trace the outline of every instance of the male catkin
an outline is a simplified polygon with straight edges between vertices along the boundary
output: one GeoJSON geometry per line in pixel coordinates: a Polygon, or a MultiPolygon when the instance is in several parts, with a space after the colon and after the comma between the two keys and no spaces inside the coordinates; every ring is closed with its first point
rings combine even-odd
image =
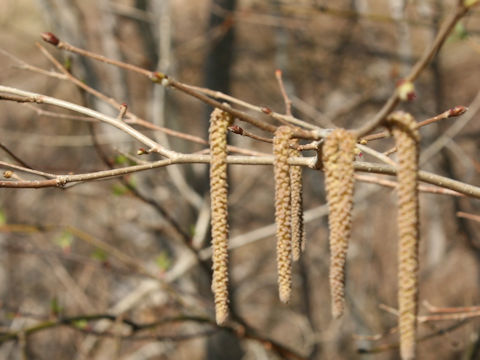
{"type": "Polygon", "coordinates": [[[353,203],[354,177],[354,164],[356,139],[352,133],[344,129],[335,129],[325,140],[322,151],[325,174],[326,191],[329,210],[329,216],[328,216],[330,235],[330,249],[331,253],[330,266],[330,287],[332,302],[332,315],[336,318],[342,315],[344,310],[345,265],[349,239],[351,231],[351,218],[353,203]]]}
{"type": "MultiPolygon", "coordinates": [[[[305,235],[303,219],[303,199],[302,176],[302,166],[291,166],[290,169],[291,193],[291,222],[292,244],[292,253],[294,261],[298,261],[302,252],[305,247],[305,235]]],[[[296,149],[290,149],[290,157],[301,157],[301,152],[296,149]]],[[[298,145],[298,139],[294,139],[293,144],[298,145]]]]}
{"type": "Polygon", "coordinates": [[[214,293],[216,314],[216,320],[218,324],[222,324],[228,315],[228,254],[227,250],[228,242],[228,223],[227,219],[228,215],[227,200],[228,189],[227,176],[227,139],[228,127],[232,121],[231,115],[219,109],[215,109],[212,113],[210,119],[209,138],[211,159],[210,170],[211,219],[212,245],[213,253],[212,257],[213,269],[212,289],[214,293]]]}
{"type": "Polygon", "coordinates": [[[419,135],[415,121],[411,115],[405,112],[397,111],[388,117],[387,122],[395,139],[398,155],[397,175],[398,181],[397,195],[398,199],[398,213],[397,218],[399,239],[398,252],[398,281],[399,323],[401,350],[401,356],[403,360],[411,360],[415,358],[416,346],[415,340],[416,336],[416,320],[418,304],[418,234],[419,221],[418,198],[418,151],[419,135]]]}
{"type": "Polygon", "coordinates": [[[280,126],[275,133],[273,144],[274,160],[275,198],[275,211],[277,246],[277,265],[279,292],[280,300],[285,303],[289,301],[291,294],[291,268],[292,264],[291,255],[291,215],[290,200],[291,194],[290,167],[288,163],[289,153],[290,155],[289,143],[293,130],[287,126],[280,126]]]}

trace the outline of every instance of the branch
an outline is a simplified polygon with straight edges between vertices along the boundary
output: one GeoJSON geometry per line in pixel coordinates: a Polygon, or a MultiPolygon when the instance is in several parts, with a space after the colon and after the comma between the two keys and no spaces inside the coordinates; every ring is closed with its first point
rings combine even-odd
{"type": "Polygon", "coordinates": [[[48,104],[63,108],[86,115],[113,126],[123,131],[147,146],[151,148],[151,151],[154,151],[168,158],[175,157],[176,153],[173,151],[166,149],[159,144],[123,122],[122,122],[115,118],[103,114],[88,108],[65,101],[51,97],[10,87],[0,85],[0,92],[20,96],[27,99],[18,99],[20,98],[11,99],[7,96],[1,95],[0,99],[27,102],[32,102],[42,104],[48,104]]]}
{"type": "MultiPolygon", "coordinates": [[[[458,21],[468,12],[469,8],[463,5],[463,1],[459,1],[456,8],[445,22],[439,31],[432,45],[426,49],[424,53],[404,80],[404,83],[413,83],[430,62],[440,49],[448,36],[454,28],[458,21]]],[[[355,131],[358,138],[361,137],[369,133],[382,123],[389,114],[397,105],[401,99],[398,91],[395,91],[390,97],[380,111],[376,115],[374,118],[355,131]]]]}
{"type": "MultiPolygon", "coordinates": [[[[170,86],[186,94],[196,98],[213,107],[221,109],[229,113],[235,117],[265,131],[272,133],[276,131],[276,126],[266,123],[255,118],[242,111],[233,108],[228,105],[212,99],[198,91],[193,87],[182,83],[161,72],[153,72],[134,65],[129,64],[102,56],[95,53],[78,48],[57,38],[53,33],[42,33],[42,39],[58,48],[84,56],[134,72],[145,76],[154,82],[164,86],[170,86]]],[[[300,129],[295,130],[294,136],[299,138],[317,140],[326,135],[321,129],[316,127],[312,131],[308,131],[300,129]]]]}
{"type": "MultiPolygon", "coordinates": [[[[166,166],[175,164],[198,163],[210,163],[210,155],[186,154],[177,153],[176,159],[167,159],[139,165],[89,173],[70,175],[57,175],[55,179],[45,180],[19,181],[0,181],[0,188],[4,187],[9,188],[33,188],[56,187],[64,187],[67,183],[72,183],[111,178],[132,173],[166,166]]],[[[480,198],[480,187],[475,186],[425,171],[419,171],[419,180],[475,198],[480,198]]],[[[273,165],[273,156],[227,156],[227,164],[256,165],[273,165]]],[[[357,161],[355,164],[355,171],[392,175],[396,175],[396,169],[394,166],[357,161]]],[[[315,169],[316,157],[294,157],[289,159],[289,164],[293,165],[306,166],[315,169]]]]}

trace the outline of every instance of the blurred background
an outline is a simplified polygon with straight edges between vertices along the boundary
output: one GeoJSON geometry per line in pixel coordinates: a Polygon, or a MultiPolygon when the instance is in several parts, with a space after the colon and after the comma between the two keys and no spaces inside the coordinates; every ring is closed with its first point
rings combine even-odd
{"type": "MultiPolygon", "coordinates": [[[[227,331],[213,325],[214,306],[210,288],[208,167],[200,164],[162,168],[107,181],[85,183],[66,189],[0,189],[0,359],[398,359],[396,317],[379,305],[396,308],[396,250],[395,191],[375,184],[357,182],[353,230],[347,265],[347,312],[340,321],[331,318],[328,279],[329,253],[323,172],[303,169],[307,246],[301,260],[294,264],[293,298],[287,306],[278,301],[276,277],[272,168],[267,166],[230,166],[231,302],[234,313],[227,331]],[[112,319],[80,319],[29,334],[23,330],[51,321],[91,314],[110,315],[112,319]],[[153,326],[138,329],[123,320],[153,326]],[[17,333],[17,340],[9,340],[4,334],[17,333]]],[[[0,2],[0,83],[74,102],[116,117],[117,110],[67,81],[26,68],[24,62],[48,71],[56,69],[35,44],[46,30],[73,45],[151,70],[163,71],[181,82],[221,91],[253,104],[284,112],[285,105],[274,72],[280,69],[296,117],[323,127],[357,127],[375,115],[432,40],[456,1],[353,0],[332,2],[317,0],[124,0],[4,0],[0,2]]],[[[479,133],[480,25],[480,13],[477,6],[455,28],[440,52],[416,83],[417,99],[400,107],[422,121],[457,105],[471,106],[472,116],[448,119],[422,128],[422,169],[480,186],[479,133]],[[428,147],[444,134],[450,136],[441,150],[428,147]]],[[[136,156],[139,144],[120,132],[93,122],[73,120],[71,114],[54,107],[0,102],[0,160],[15,163],[5,147],[34,169],[60,174],[89,172],[159,159],[157,155],[136,156]]],[[[479,223],[456,215],[460,212],[480,214],[479,200],[442,194],[421,193],[421,300],[440,307],[479,305],[480,248],[479,223]]],[[[207,139],[209,107],[177,91],[156,86],[141,76],[42,44],[62,64],[84,83],[127,105],[129,110],[150,123],[207,139]]],[[[462,321],[428,322],[419,326],[419,359],[480,359],[480,323],[474,318],[462,321]]],[[[207,146],[137,127],[169,148],[183,152],[198,152],[207,146]]],[[[232,145],[270,154],[272,145],[233,135],[232,145]]],[[[368,144],[383,152],[393,145],[388,139],[368,144]]],[[[261,135],[268,135],[243,124],[240,125],[261,135]]],[[[419,314],[429,313],[422,305],[419,314]]]]}

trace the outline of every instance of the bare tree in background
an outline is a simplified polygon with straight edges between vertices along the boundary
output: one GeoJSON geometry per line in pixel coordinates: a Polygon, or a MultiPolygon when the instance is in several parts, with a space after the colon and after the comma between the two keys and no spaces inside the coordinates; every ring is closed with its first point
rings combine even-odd
{"type": "MultiPolygon", "coordinates": [[[[200,1],[86,1],[25,0],[0,3],[0,56],[5,65],[0,77],[0,161],[2,168],[0,214],[0,322],[0,358],[147,359],[349,359],[361,356],[383,359],[398,358],[400,326],[403,336],[403,357],[427,359],[476,359],[479,353],[478,238],[479,207],[478,118],[480,103],[478,84],[479,19],[477,1],[340,1],[336,2],[275,0],[261,2],[224,0],[200,1]],[[228,191],[228,219],[215,220],[229,225],[229,283],[230,317],[221,325],[216,323],[211,281],[210,214],[207,168],[211,161],[205,118],[215,107],[232,116],[226,158],[228,191]],[[405,154],[405,142],[395,145],[388,131],[419,133],[420,171],[406,170],[418,177],[420,206],[419,303],[409,303],[409,311],[398,310],[396,188],[404,186],[396,175],[405,154]],[[335,158],[339,147],[330,141],[328,157],[322,151],[325,138],[344,131],[355,144],[355,161],[347,154],[343,161],[355,168],[353,209],[346,264],[339,268],[345,307],[342,318],[332,319],[329,284],[330,262],[328,234],[338,223],[328,226],[322,158],[328,162],[328,174],[338,175],[335,158]],[[284,305],[278,298],[275,235],[275,189],[274,167],[279,157],[273,155],[274,135],[281,126],[290,134],[283,146],[282,174],[297,166],[303,169],[303,198],[306,247],[297,263],[282,259],[293,280],[290,302],[284,305]],[[41,32],[45,41],[36,45],[41,32]]],[[[411,271],[405,278],[414,284],[417,274],[411,271]]],[[[283,204],[293,195],[284,193],[283,204]]]]}

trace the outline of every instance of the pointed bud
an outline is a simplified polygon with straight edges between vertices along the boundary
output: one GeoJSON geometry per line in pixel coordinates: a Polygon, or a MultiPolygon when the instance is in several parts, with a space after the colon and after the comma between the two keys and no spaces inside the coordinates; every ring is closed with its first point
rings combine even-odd
{"type": "Polygon", "coordinates": [[[60,41],[53,33],[49,32],[44,32],[46,33],[42,33],[41,36],[44,41],[56,46],[58,45],[60,41]]]}
{"type": "Polygon", "coordinates": [[[236,134],[243,135],[244,133],[244,132],[243,128],[242,128],[237,125],[234,125],[230,127],[229,126],[229,130],[234,133],[236,134]]]}
{"type": "Polygon", "coordinates": [[[451,117],[455,116],[459,116],[465,113],[468,109],[467,107],[463,106],[455,106],[455,107],[449,110],[449,112],[448,116],[451,117]]]}

